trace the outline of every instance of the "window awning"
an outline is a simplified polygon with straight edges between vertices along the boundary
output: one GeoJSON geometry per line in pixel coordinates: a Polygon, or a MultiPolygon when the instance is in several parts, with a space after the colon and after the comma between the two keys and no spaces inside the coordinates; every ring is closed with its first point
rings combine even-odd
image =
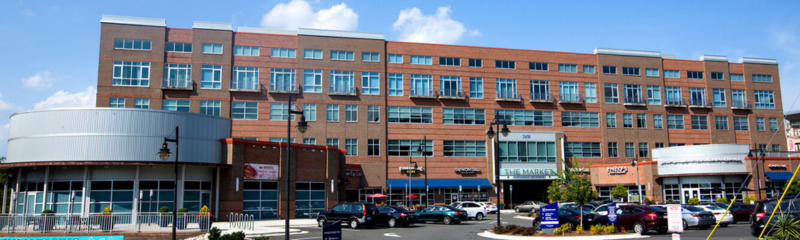
{"type": "Polygon", "coordinates": [[[793,173],[791,172],[765,172],[765,175],[772,181],[787,181],[792,178],[793,173]]]}
{"type": "MultiPolygon", "coordinates": [[[[464,179],[428,179],[428,187],[432,189],[433,188],[457,188],[460,186],[463,188],[476,188],[479,186],[482,188],[491,188],[491,184],[487,179],[483,178],[466,178],[464,179]]],[[[409,183],[409,179],[388,179],[387,183],[390,188],[397,189],[401,189],[406,187],[409,183]]],[[[411,188],[425,188],[425,179],[418,179],[414,178],[416,179],[411,179],[411,188]]]]}

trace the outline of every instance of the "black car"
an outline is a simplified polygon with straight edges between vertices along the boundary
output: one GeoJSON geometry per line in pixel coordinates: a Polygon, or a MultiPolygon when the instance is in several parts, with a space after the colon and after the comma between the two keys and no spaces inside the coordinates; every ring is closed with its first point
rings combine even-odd
{"type": "Polygon", "coordinates": [[[612,203],[613,201],[613,199],[609,198],[605,198],[601,199],[597,199],[590,202],[590,204],[595,205],[593,206],[598,207],[602,205],[612,203]]]}
{"type": "Polygon", "coordinates": [[[418,216],[415,212],[411,212],[399,207],[387,206],[379,206],[378,209],[379,213],[376,217],[375,224],[385,224],[390,227],[394,227],[400,225],[407,227],[412,224],[416,222],[418,216]]]}
{"type": "MultiPolygon", "coordinates": [[[[559,226],[564,224],[568,224],[572,229],[576,229],[576,227],[580,226],[581,221],[580,216],[581,216],[579,211],[574,209],[558,209],[559,219],[559,226]]],[[[594,221],[598,216],[594,213],[584,212],[583,219],[583,227],[587,230],[594,222],[594,221]]],[[[537,230],[541,228],[541,221],[539,216],[534,219],[532,224],[537,230]]]]}
{"type": "MultiPolygon", "coordinates": [[[[781,212],[784,214],[788,214],[793,220],[800,220],[800,195],[793,195],[791,196],[785,196],[782,202],[778,205],[779,199],[775,199],[775,198],[757,201],[756,205],[750,216],[750,223],[751,234],[756,237],[760,235],[773,211],[777,206],[778,209],[769,224],[770,228],[774,227],[777,221],[776,221],[781,212]]],[[[764,235],[769,235],[771,229],[767,229],[764,235]]]]}
{"type": "Polygon", "coordinates": [[[362,225],[366,227],[370,227],[376,223],[376,218],[379,213],[376,207],[373,203],[339,203],[333,207],[328,211],[323,211],[318,214],[317,221],[321,228],[325,222],[334,222],[340,220],[344,223],[348,224],[351,228],[357,228],[362,225]]]}

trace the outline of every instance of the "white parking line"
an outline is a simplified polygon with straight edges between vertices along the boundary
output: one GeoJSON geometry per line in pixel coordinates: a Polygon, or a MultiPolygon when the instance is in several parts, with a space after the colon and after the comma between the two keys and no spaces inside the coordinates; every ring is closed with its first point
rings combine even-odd
{"type": "Polygon", "coordinates": [[[347,229],[344,229],[344,228],[341,230],[346,231],[351,231],[358,232],[362,230],[347,229]]]}
{"type": "Polygon", "coordinates": [[[394,233],[385,233],[384,236],[387,237],[402,237],[394,233]]]}

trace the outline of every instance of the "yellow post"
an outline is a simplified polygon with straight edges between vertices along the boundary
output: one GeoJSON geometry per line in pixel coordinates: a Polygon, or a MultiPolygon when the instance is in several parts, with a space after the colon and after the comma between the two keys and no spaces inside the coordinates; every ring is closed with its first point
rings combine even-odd
{"type": "Polygon", "coordinates": [[[785,187],[783,192],[776,206],[773,210],[767,222],[761,232],[759,236],[759,240],[760,239],[762,238],[765,231],[768,227],[771,220],[783,199],[787,191],[791,185],[797,174],[798,170],[800,170],[800,165],[799,165],[794,172],[792,177],[789,181],[785,187]]]}
{"type": "Polygon", "coordinates": [[[708,236],[706,240],[709,240],[710,238],[713,234],[719,225],[722,220],[727,214],[731,206],[732,206],[736,199],[736,198],[735,194],[733,198],[731,201],[731,202],[726,210],[723,214],[719,221],[717,223],[708,236]]]}

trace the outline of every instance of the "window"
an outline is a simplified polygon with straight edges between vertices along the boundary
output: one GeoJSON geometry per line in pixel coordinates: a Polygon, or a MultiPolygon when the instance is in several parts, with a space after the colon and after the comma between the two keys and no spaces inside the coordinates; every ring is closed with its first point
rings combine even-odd
{"type": "Polygon", "coordinates": [[[461,157],[486,157],[486,145],[485,141],[460,141],[444,140],[443,143],[443,153],[446,157],[450,156],[461,157]]]}
{"type": "Polygon", "coordinates": [[[770,131],[774,132],[778,131],[778,125],[777,118],[772,117],[768,119],[770,120],[769,121],[770,131]]]}
{"type": "Polygon", "coordinates": [[[440,96],[445,97],[463,97],[461,89],[461,84],[460,86],[461,81],[460,77],[454,76],[440,76],[440,96]]]}
{"type": "Polygon", "coordinates": [[[715,120],[716,130],[728,130],[728,117],[726,116],[715,116],[715,120]]]}
{"type": "Polygon", "coordinates": [[[316,138],[303,138],[303,144],[310,145],[316,145],[316,138]]]}
{"type": "Polygon", "coordinates": [[[380,55],[379,53],[371,52],[362,52],[362,57],[361,55],[362,61],[371,62],[379,62],[380,60],[380,55]]]}
{"type": "Polygon", "coordinates": [[[567,127],[599,127],[599,120],[598,113],[588,112],[572,112],[564,111],[561,112],[562,122],[562,126],[567,127]]]}
{"type": "Polygon", "coordinates": [[[722,72],[711,72],[711,79],[714,80],[724,80],[724,76],[722,72]]]}
{"type": "Polygon", "coordinates": [[[687,78],[692,79],[703,79],[703,72],[701,71],[687,71],[687,78]]]}
{"type": "Polygon", "coordinates": [[[125,106],[125,98],[121,98],[111,97],[110,100],[109,107],[112,108],[124,108],[125,106]]]}
{"type": "Polygon", "coordinates": [[[403,74],[389,73],[389,93],[387,93],[391,96],[403,96],[403,74]]]}
{"type": "Polygon", "coordinates": [[[232,103],[231,112],[232,110],[231,117],[232,119],[241,120],[258,120],[258,102],[238,102],[234,101],[232,103]]]}
{"type": "Polygon", "coordinates": [[[767,149],[767,144],[758,144],[757,150],[758,149],[760,149],[766,151],[767,149]]]}
{"type": "Polygon", "coordinates": [[[661,101],[660,86],[656,86],[651,85],[647,86],[647,100],[649,105],[661,105],[661,101]]]}
{"type": "Polygon", "coordinates": [[[690,105],[702,106],[706,106],[705,88],[691,88],[690,86],[689,90],[690,96],[690,105]]]}
{"type": "Polygon", "coordinates": [[[553,100],[549,88],[549,81],[537,80],[532,80],[530,81],[531,89],[531,94],[530,99],[533,100],[553,100]]]}
{"type": "Polygon", "coordinates": [[[553,122],[552,111],[543,111],[521,110],[495,110],[495,118],[506,121],[508,125],[527,126],[553,126],[553,122]]]}
{"type": "Polygon", "coordinates": [[[608,103],[619,103],[618,86],[616,83],[605,83],[604,88],[605,102],[608,103]]]}
{"type": "Polygon", "coordinates": [[[354,80],[353,82],[354,76],[353,71],[346,71],[330,70],[330,82],[329,93],[355,93],[354,84],[354,80]]]}
{"type": "Polygon", "coordinates": [[[357,156],[358,154],[358,139],[345,139],[345,145],[346,155],[349,156],[357,156]]]}
{"type": "Polygon", "coordinates": [[[756,117],[756,121],[757,131],[766,131],[765,125],[765,121],[763,117],[756,117]]]}
{"type": "Polygon", "coordinates": [[[393,123],[432,123],[432,108],[426,107],[407,107],[389,106],[387,110],[388,122],[393,123]]]}
{"type": "Polygon", "coordinates": [[[663,129],[663,121],[662,114],[653,114],[654,128],[655,129],[663,129]]]}
{"type": "Polygon", "coordinates": [[[448,57],[439,57],[439,65],[442,66],[460,66],[460,58],[448,57]]]}
{"type": "Polygon", "coordinates": [[[659,69],[646,68],[646,76],[651,76],[658,77],[659,75],[659,69]]]}
{"type": "MultiPolygon", "coordinates": [[[[296,198],[295,202],[296,208],[295,218],[310,218],[319,215],[319,212],[326,211],[326,184],[323,182],[295,182],[296,190],[296,198]]],[[[265,210],[270,208],[261,208],[265,210]]]]}
{"type": "Polygon", "coordinates": [[[149,109],[149,103],[150,103],[149,99],[136,98],[134,104],[134,108],[141,109],[149,109]]]}
{"type": "Polygon", "coordinates": [[[249,56],[259,56],[260,54],[260,49],[259,47],[245,46],[234,46],[234,55],[249,56]]]}
{"type": "Polygon", "coordinates": [[[413,64],[428,65],[432,65],[432,57],[430,56],[417,56],[411,55],[410,58],[410,63],[413,64]]]}
{"type": "Polygon", "coordinates": [[[673,87],[667,86],[665,87],[666,95],[666,104],[671,105],[681,105],[683,100],[682,98],[681,89],[680,87],[673,87]]]}
{"type": "MultiPolygon", "coordinates": [[[[175,186],[174,181],[149,181],[143,180],[139,182],[139,190],[145,192],[140,200],[140,212],[158,212],[159,208],[163,206],[173,209],[173,197],[175,186]],[[149,193],[152,189],[152,199],[149,193]]],[[[75,195],[77,199],[79,196],[75,195]]]]}
{"type": "Polygon", "coordinates": [[[774,95],[773,91],[756,90],[754,91],[755,103],[755,107],[759,109],[775,109],[774,95]]]}
{"type": "Polygon", "coordinates": [[[680,71],[676,70],[666,70],[665,68],[664,73],[664,77],[667,78],[680,78],[680,71]]]}
{"type": "Polygon", "coordinates": [[[403,55],[393,54],[389,54],[388,57],[389,58],[388,61],[390,63],[395,63],[402,64],[403,62],[403,55]]]}
{"type": "Polygon", "coordinates": [[[577,71],[577,65],[571,64],[558,64],[559,72],[569,72],[576,73],[577,71]]]}
{"type": "MultiPolygon", "coordinates": [[[[268,140],[269,142],[286,143],[286,141],[287,143],[287,138],[269,138],[268,140]]],[[[290,138],[288,141],[292,142],[293,143],[295,142],[295,138],[290,138]]]]}
{"type": "Polygon", "coordinates": [[[695,130],[708,130],[707,121],[707,116],[692,115],[691,118],[692,129],[695,130]]]}
{"type": "Polygon", "coordinates": [[[622,67],[623,76],[624,75],[636,75],[636,76],[640,75],[639,70],[640,72],[640,69],[636,67],[622,67]]]}
{"type": "Polygon", "coordinates": [[[519,98],[519,97],[516,86],[516,80],[514,79],[498,79],[500,78],[496,79],[497,90],[496,95],[497,98],[508,99],[515,99],[519,98]]]}
{"type": "Polygon", "coordinates": [[[569,158],[575,157],[584,158],[597,158],[601,157],[601,151],[599,142],[566,142],[564,147],[565,149],[565,156],[569,158]]]}
{"type": "Polygon", "coordinates": [[[362,84],[361,93],[365,95],[380,95],[380,76],[378,72],[362,72],[361,76],[362,78],[362,84]]]}
{"type": "Polygon", "coordinates": [[[623,113],[623,127],[626,128],[633,128],[633,118],[631,113],[623,113]]]}
{"type": "Polygon", "coordinates": [[[483,89],[483,82],[482,78],[478,77],[471,77],[469,78],[469,82],[470,94],[469,92],[470,98],[479,99],[483,99],[483,94],[484,96],[483,89]]]}
{"type": "Polygon", "coordinates": [[[482,59],[469,59],[468,62],[469,67],[482,67],[482,59]]]}
{"type": "Polygon", "coordinates": [[[608,157],[613,158],[619,157],[618,156],[618,150],[617,143],[615,142],[609,142],[607,143],[608,147],[608,157]]]}
{"type": "Polygon", "coordinates": [[[667,125],[668,129],[684,129],[684,120],[682,115],[667,115],[667,125]]]}
{"type": "Polygon", "coordinates": [[[231,82],[231,89],[246,90],[259,90],[259,82],[258,78],[259,70],[257,67],[233,67],[233,79],[231,82]]]}
{"type": "MultiPolygon", "coordinates": [[[[90,198],[90,202],[89,213],[100,213],[104,208],[112,205],[113,203],[115,213],[131,213],[133,208],[133,202],[132,202],[134,194],[133,188],[134,184],[133,181],[91,181],[91,192],[86,196],[90,198]]],[[[37,198],[41,199],[40,195],[37,193],[37,198]]],[[[171,195],[172,191],[169,192],[171,195]]]]}
{"type": "Polygon", "coordinates": [[[368,156],[380,156],[380,140],[378,139],[368,139],[368,156]]]}
{"type": "Polygon", "coordinates": [[[200,103],[200,113],[203,114],[214,116],[220,116],[221,108],[221,101],[201,100],[200,103]]]}
{"type": "Polygon", "coordinates": [[[323,92],[322,91],[322,70],[305,69],[303,72],[303,92],[319,93],[323,92]]]}
{"type": "Polygon", "coordinates": [[[303,117],[304,115],[307,121],[316,121],[317,112],[316,111],[316,104],[314,103],[304,103],[303,106],[303,117]]]}
{"type": "Polygon", "coordinates": [[[749,129],[748,122],[748,118],[746,117],[739,117],[735,116],[733,117],[734,125],[734,130],[739,131],[748,131],[749,129]]]}
{"type": "MultiPolygon", "coordinates": [[[[529,62],[529,68],[530,70],[543,71],[548,71],[549,66],[548,63],[534,62],[529,62]]],[[[513,68],[515,67],[510,67],[513,68]]],[[[512,63],[513,65],[513,62],[512,63]]]]}
{"type": "Polygon", "coordinates": [[[774,144],[770,146],[772,146],[772,151],[776,151],[776,152],[780,151],[780,145],[778,144],[774,144]]]}
{"type": "Polygon", "coordinates": [[[583,73],[587,73],[594,74],[595,72],[595,66],[589,65],[583,65],[583,73]]]}
{"type": "Polygon", "coordinates": [[[151,46],[152,42],[149,40],[145,40],[123,39],[114,39],[114,48],[116,49],[139,50],[151,50],[151,46]]]}
{"type": "MultiPolygon", "coordinates": [[[[296,58],[296,54],[295,49],[281,48],[272,48],[271,51],[271,57],[291,58],[296,58]]],[[[352,51],[351,53],[351,59],[352,57],[352,51]]]]}
{"type": "Polygon", "coordinates": [[[644,129],[648,128],[647,127],[647,121],[646,114],[637,114],[637,128],[644,129]]]}
{"type": "Polygon", "coordinates": [[[648,158],[649,156],[649,152],[648,143],[639,143],[639,157],[642,158],[648,158]]]}
{"type": "Polygon", "coordinates": [[[715,108],[716,107],[726,107],[726,96],[725,89],[716,89],[716,88],[712,90],[713,94],[713,99],[715,108]]]}
{"type": "Polygon", "coordinates": [[[641,85],[624,84],[625,98],[625,103],[629,103],[644,104],[644,101],[642,96],[641,85]]]}
{"type": "Polygon", "coordinates": [[[530,142],[502,141],[499,144],[499,154],[500,156],[499,161],[504,162],[555,162],[556,155],[555,150],[555,142],[536,142],[528,141],[530,142]]]}
{"type": "Polygon", "coordinates": [[[203,43],[202,46],[202,53],[211,54],[222,54],[223,51],[222,46],[221,44],[209,44],[203,43]]]}
{"type": "Polygon", "coordinates": [[[512,61],[496,60],[496,68],[505,69],[515,69],[515,63],[516,62],[512,61]]]}
{"type": "Polygon", "coordinates": [[[685,143],[671,143],[670,142],[669,147],[684,146],[685,146],[685,143]]]}
{"type": "Polygon", "coordinates": [[[630,142],[626,142],[625,145],[625,157],[631,158],[635,157],[635,148],[634,143],[630,142]]]}
{"type": "Polygon", "coordinates": [[[579,93],[578,83],[576,82],[561,82],[559,83],[560,89],[560,99],[563,101],[579,101],[581,97],[579,93]]]}
{"type": "Polygon", "coordinates": [[[603,73],[606,74],[617,74],[617,70],[615,66],[603,66],[603,73]]]}
{"type": "Polygon", "coordinates": [[[165,47],[165,51],[168,52],[174,52],[191,53],[192,51],[192,43],[182,43],[170,42],[166,42],[165,47]]]}
{"type": "Polygon", "coordinates": [[[190,110],[190,100],[168,100],[166,99],[162,101],[162,110],[172,111],[183,112],[189,112],[190,110]]]}
{"type": "Polygon", "coordinates": [[[433,92],[432,81],[432,75],[424,75],[412,74],[410,77],[410,96],[435,96],[433,92]]]}
{"type": "Polygon", "coordinates": [[[655,143],[654,148],[664,148],[664,143],[657,143],[659,142],[655,143]]]}
{"type": "Polygon", "coordinates": [[[380,122],[380,110],[379,112],[380,106],[376,105],[368,105],[367,108],[367,118],[368,122],[370,122],[375,123],[380,122]]]}
{"type": "Polygon", "coordinates": [[[354,60],[354,52],[350,51],[330,51],[330,59],[333,60],[347,60],[351,61],[354,60]]]}
{"type": "Polygon", "coordinates": [[[358,110],[357,105],[345,105],[345,121],[348,122],[358,122],[358,110]]]}
{"type": "Polygon", "coordinates": [[[732,107],[746,107],[748,103],[747,102],[745,92],[744,90],[731,89],[732,95],[732,107]]]}
{"type": "Polygon", "coordinates": [[[113,61],[113,70],[112,85],[117,86],[149,86],[149,80],[150,62],[122,61],[113,61]]]}
{"type": "Polygon", "coordinates": [[[588,103],[597,103],[597,97],[596,84],[594,83],[584,83],[584,88],[585,102],[588,103]]]}
{"type": "Polygon", "coordinates": [[[339,147],[339,139],[333,138],[327,138],[326,141],[326,146],[339,147]]]}
{"type": "Polygon", "coordinates": [[[200,89],[221,89],[221,77],[222,65],[201,65],[201,84],[200,89]]]}
{"type": "MultiPolygon", "coordinates": [[[[211,182],[189,181],[183,181],[183,207],[193,212],[199,212],[201,207],[200,202],[200,189],[205,190],[209,192],[211,191],[211,182]]],[[[203,205],[208,204],[209,198],[203,199],[203,205]]]]}
{"type": "Polygon", "coordinates": [[[485,116],[484,109],[457,108],[443,108],[443,124],[456,124],[477,125],[481,125],[485,124],[485,116]]]}
{"type": "Polygon", "coordinates": [[[729,76],[731,81],[744,81],[744,79],[743,74],[737,74],[731,73],[729,76]]]}
{"type": "Polygon", "coordinates": [[[606,122],[607,128],[616,128],[616,114],[614,113],[606,113],[606,122]]]}
{"type": "Polygon", "coordinates": [[[752,76],[753,82],[772,82],[772,77],[771,75],[767,75],[753,74],[752,76]]]}
{"type": "Polygon", "coordinates": [[[326,109],[326,121],[334,122],[338,122],[339,120],[339,105],[337,104],[327,104],[326,109]]]}
{"type": "MultiPolygon", "coordinates": [[[[423,142],[423,140],[391,140],[387,140],[388,156],[422,156],[417,153],[417,150],[423,142]]],[[[426,140],[424,144],[425,148],[424,147],[423,155],[428,156],[433,156],[433,140],[426,140]]]]}
{"type": "Polygon", "coordinates": [[[304,49],[304,52],[303,57],[309,59],[322,59],[322,57],[323,51],[319,49],[304,49]]]}
{"type": "Polygon", "coordinates": [[[271,70],[271,80],[270,91],[285,91],[292,92],[297,91],[296,87],[295,76],[295,69],[273,68],[271,70]]]}
{"type": "Polygon", "coordinates": [[[191,64],[184,64],[168,63],[164,63],[164,77],[162,80],[162,87],[169,87],[192,88],[191,71],[191,64]]]}

